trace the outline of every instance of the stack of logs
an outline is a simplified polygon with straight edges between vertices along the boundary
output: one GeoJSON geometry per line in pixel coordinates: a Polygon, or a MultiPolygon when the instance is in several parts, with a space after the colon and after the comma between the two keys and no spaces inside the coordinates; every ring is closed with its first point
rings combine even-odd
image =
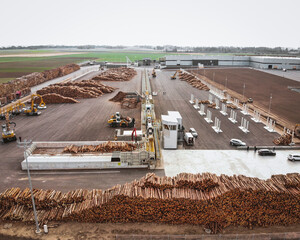
{"type": "MultiPolygon", "coordinates": [[[[267,180],[262,180],[241,175],[235,176],[217,175],[208,173],[196,174],[181,173],[175,177],[159,177],[151,172],[141,179],[122,185],[117,185],[110,189],[104,191],[98,190],[77,190],[66,193],[52,190],[34,190],[37,207],[38,218],[41,224],[52,221],[113,222],[123,223],[128,222],[147,222],[177,224],[192,224],[203,225],[214,233],[221,231],[225,227],[238,225],[252,228],[256,226],[287,225],[300,224],[300,177],[298,173],[283,175],[276,175],[267,180]]],[[[29,189],[11,188],[0,194],[0,218],[4,220],[19,220],[27,222],[34,222],[33,212],[31,208],[29,189]]]]}
{"type": "Polygon", "coordinates": [[[119,68],[113,68],[106,71],[93,78],[92,80],[109,81],[128,81],[130,80],[137,74],[135,70],[131,68],[128,68],[123,67],[119,68]]]}
{"type": "Polygon", "coordinates": [[[283,134],[277,138],[275,139],[274,139],[273,143],[277,145],[283,145],[287,146],[287,145],[291,144],[292,140],[292,135],[288,133],[285,133],[283,134]]]}
{"type": "Polygon", "coordinates": [[[76,153],[92,152],[96,152],[109,153],[115,151],[123,151],[121,152],[132,151],[134,150],[138,147],[134,144],[125,142],[113,142],[107,141],[109,142],[105,142],[98,145],[86,145],[78,146],[74,145],[66,146],[63,151],[65,153],[73,153],[78,154],[76,153]]]}
{"type": "MultiPolygon", "coordinates": [[[[43,97],[46,104],[55,103],[77,103],[78,101],[74,99],[95,98],[100,96],[105,93],[109,93],[113,92],[116,88],[111,87],[95,81],[91,80],[82,80],[82,81],[62,83],[54,84],[37,91],[37,93],[43,97]]],[[[40,100],[39,97],[36,101],[37,104],[40,100]]]]}
{"type": "Polygon", "coordinates": [[[15,98],[11,99],[11,94],[13,94],[17,91],[21,91],[23,95],[27,93],[30,88],[37,85],[55,78],[63,76],[78,70],[81,68],[76,64],[68,64],[70,65],[63,66],[55,69],[49,70],[47,70],[43,72],[35,72],[15,79],[7,83],[5,83],[1,84],[0,91],[0,97],[4,97],[9,98],[8,101],[10,101],[14,99],[15,98]]]}
{"type": "Polygon", "coordinates": [[[179,73],[179,78],[183,81],[187,81],[189,84],[198,89],[201,90],[209,91],[210,89],[209,90],[208,86],[201,82],[202,81],[194,76],[194,75],[186,73],[181,73],[180,75],[179,73]]]}

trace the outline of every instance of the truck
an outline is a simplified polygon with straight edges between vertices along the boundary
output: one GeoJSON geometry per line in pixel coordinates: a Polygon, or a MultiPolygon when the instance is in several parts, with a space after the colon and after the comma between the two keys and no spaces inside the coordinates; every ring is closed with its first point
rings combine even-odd
{"type": "Polygon", "coordinates": [[[193,133],[187,132],[186,132],[184,136],[184,139],[187,145],[189,146],[193,146],[194,144],[195,139],[194,138],[192,134],[193,133]]]}

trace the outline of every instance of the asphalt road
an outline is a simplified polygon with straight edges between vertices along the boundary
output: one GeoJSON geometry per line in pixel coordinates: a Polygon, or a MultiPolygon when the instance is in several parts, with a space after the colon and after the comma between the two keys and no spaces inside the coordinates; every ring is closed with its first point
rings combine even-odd
{"type": "MultiPolygon", "coordinates": [[[[242,115],[239,110],[237,112],[237,119],[238,123],[234,124],[228,120],[228,116],[223,116],[219,110],[209,108],[212,113],[212,120],[214,120],[215,116],[219,118],[221,122],[221,130],[224,132],[217,134],[212,128],[213,124],[208,124],[200,114],[193,107],[189,102],[192,93],[195,97],[201,100],[208,100],[208,92],[194,88],[186,82],[178,79],[178,76],[176,80],[170,80],[171,75],[173,75],[175,71],[169,71],[159,70],[156,78],[151,78],[152,91],[157,91],[158,95],[154,96],[156,116],[158,117],[162,114],[167,114],[167,111],[179,111],[183,119],[183,125],[187,130],[192,127],[195,128],[199,135],[193,147],[185,146],[186,149],[235,149],[229,145],[230,138],[238,138],[252,146],[272,146],[274,138],[280,136],[276,133],[271,133],[264,129],[264,125],[261,123],[256,123],[249,118],[251,117],[242,115]],[[242,116],[249,121],[249,133],[242,132],[239,128],[242,116]],[[166,91],[166,95],[162,93],[166,91]]],[[[230,116],[230,108],[227,111],[230,116]]],[[[205,105],[205,113],[207,107],[205,105]]]]}
{"type": "MultiPolygon", "coordinates": [[[[115,92],[104,95],[98,98],[86,99],[80,99],[80,103],[76,104],[56,104],[48,105],[46,110],[43,110],[41,116],[17,116],[12,120],[17,123],[16,130],[17,137],[21,136],[23,140],[28,139],[35,141],[76,141],[113,140],[115,129],[108,127],[107,121],[109,117],[117,111],[121,112],[124,115],[136,118],[136,128],[140,129],[140,106],[135,109],[121,109],[120,104],[108,101],[111,98],[120,90],[125,91],[140,91],[141,87],[141,70],[138,70],[138,75],[128,82],[102,82],[105,84],[119,88],[115,92]]],[[[100,171],[88,173],[82,173],[78,172],[74,173],[65,172],[46,174],[36,173],[32,175],[33,183],[34,188],[55,189],[66,191],[78,188],[85,188],[89,189],[98,188],[104,189],[119,184],[123,184],[143,176],[148,172],[152,172],[147,170],[121,170],[117,173],[115,172],[109,173],[100,171]]],[[[16,142],[12,142],[4,145],[0,145],[0,161],[1,165],[0,172],[0,192],[10,187],[27,187],[28,183],[26,175],[21,169],[21,161],[24,160],[23,153],[23,149],[18,148],[16,142]]],[[[154,170],[157,175],[164,175],[164,170],[154,170]]],[[[2,125],[5,122],[1,120],[2,125]]]]}

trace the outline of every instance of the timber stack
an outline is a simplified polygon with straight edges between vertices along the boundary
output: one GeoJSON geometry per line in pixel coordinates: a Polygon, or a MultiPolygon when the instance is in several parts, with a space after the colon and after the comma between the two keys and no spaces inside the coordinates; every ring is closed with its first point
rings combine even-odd
{"type": "MultiPolygon", "coordinates": [[[[37,91],[38,94],[44,98],[48,98],[47,101],[45,99],[46,104],[54,103],[65,103],[69,100],[69,103],[77,103],[78,101],[74,99],[96,98],[104,94],[114,92],[115,88],[106,85],[92,80],[83,80],[81,81],[71,82],[54,84],[37,91]],[[62,100],[59,102],[59,97],[62,100]]],[[[39,97],[36,101],[36,103],[40,103],[39,97]]]]}
{"type": "Polygon", "coordinates": [[[128,68],[123,67],[119,68],[113,68],[101,73],[97,76],[93,78],[92,79],[92,80],[101,81],[129,81],[138,73],[132,68],[128,68]]]}
{"type": "Polygon", "coordinates": [[[98,145],[86,145],[78,146],[74,145],[66,146],[63,151],[65,153],[75,153],[93,152],[110,153],[114,151],[120,151],[124,152],[131,151],[135,150],[138,147],[134,144],[125,142],[113,142],[107,141],[109,142],[102,143],[98,145]]]}
{"type": "Polygon", "coordinates": [[[179,77],[182,81],[186,81],[187,82],[192,86],[200,90],[210,91],[208,90],[210,90],[206,84],[202,83],[200,79],[196,78],[194,75],[186,73],[181,73],[180,75],[179,73],[179,77]]]}
{"type": "MultiPolygon", "coordinates": [[[[217,175],[209,173],[193,174],[182,173],[174,177],[159,177],[152,173],[148,173],[145,177],[123,185],[117,185],[107,190],[77,190],[66,193],[53,190],[34,190],[34,195],[37,203],[38,217],[41,224],[51,221],[114,222],[122,223],[131,222],[147,222],[177,224],[192,224],[201,225],[211,229],[213,233],[221,232],[223,228],[233,225],[252,228],[256,226],[289,225],[300,223],[300,174],[274,175],[268,180],[246,177],[242,175],[235,176],[217,175]]],[[[0,194],[0,218],[4,220],[18,220],[28,222],[34,222],[30,201],[29,189],[11,188],[0,194]]]]}
{"type": "Polygon", "coordinates": [[[55,69],[47,70],[43,72],[35,72],[15,79],[7,83],[5,83],[1,84],[0,91],[0,97],[4,97],[9,98],[8,101],[12,101],[13,99],[10,100],[11,96],[11,94],[15,94],[17,92],[15,91],[20,91],[23,95],[32,87],[53,79],[55,78],[64,76],[75,71],[79,70],[81,68],[76,64],[70,64],[55,69]]]}
{"type": "Polygon", "coordinates": [[[274,139],[273,143],[277,145],[282,145],[286,146],[290,144],[291,144],[292,140],[292,135],[288,133],[285,133],[283,134],[277,138],[275,139],[274,139]]]}

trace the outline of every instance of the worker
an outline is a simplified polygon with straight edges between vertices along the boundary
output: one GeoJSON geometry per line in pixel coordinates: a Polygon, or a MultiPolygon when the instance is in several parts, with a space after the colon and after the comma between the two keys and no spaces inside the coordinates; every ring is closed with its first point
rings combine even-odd
{"type": "Polygon", "coordinates": [[[255,153],[257,149],[255,145],[254,148],[255,153]]]}
{"type": "Polygon", "coordinates": [[[247,151],[249,151],[249,146],[247,146],[247,151]]]}

